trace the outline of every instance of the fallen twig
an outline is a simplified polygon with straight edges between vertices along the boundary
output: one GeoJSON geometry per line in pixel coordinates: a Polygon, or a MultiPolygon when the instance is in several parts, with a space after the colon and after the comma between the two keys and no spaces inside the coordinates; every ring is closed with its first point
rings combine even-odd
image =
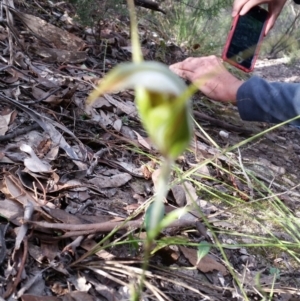
{"type": "Polygon", "coordinates": [[[0,228],[0,266],[4,260],[6,256],[7,251],[5,237],[7,229],[8,229],[9,224],[8,222],[5,226],[1,227],[0,228]]]}
{"type": "Polygon", "coordinates": [[[254,132],[253,130],[249,129],[242,128],[238,126],[231,125],[227,123],[212,117],[207,115],[208,114],[200,113],[194,110],[193,113],[195,117],[209,122],[213,124],[221,127],[224,129],[231,131],[239,132],[240,133],[253,134],[254,132]]]}
{"type": "Polygon", "coordinates": [[[41,127],[36,123],[34,124],[21,129],[17,129],[12,132],[12,133],[2,136],[0,136],[0,142],[3,142],[8,141],[14,138],[28,133],[33,130],[39,129],[41,127]]]}
{"type": "Polygon", "coordinates": [[[25,237],[23,241],[23,255],[20,262],[17,274],[11,287],[10,285],[9,287],[6,292],[5,292],[3,297],[6,299],[7,298],[16,290],[18,285],[21,281],[22,280],[21,278],[27,257],[28,251],[28,244],[27,237],[25,237]]]}
{"type": "MultiPolygon", "coordinates": [[[[144,220],[142,219],[132,221],[119,221],[115,222],[111,221],[107,222],[90,224],[74,224],[54,223],[42,222],[28,221],[30,220],[24,222],[43,228],[59,230],[66,231],[71,231],[73,232],[71,236],[82,235],[86,235],[99,232],[104,233],[110,232],[116,228],[120,229],[139,228],[143,226],[144,220]]],[[[171,228],[176,227],[180,228],[187,227],[195,226],[195,220],[190,221],[186,220],[181,220],[179,219],[170,224],[167,228],[171,228]]],[[[64,236],[62,237],[70,237],[70,235],[64,236]]],[[[65,233],[68,234],[70,233],[65,233]]]]}

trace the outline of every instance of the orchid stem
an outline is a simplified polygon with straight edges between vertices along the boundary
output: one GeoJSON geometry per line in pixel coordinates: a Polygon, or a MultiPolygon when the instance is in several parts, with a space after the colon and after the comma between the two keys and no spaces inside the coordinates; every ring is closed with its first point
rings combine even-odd
{"type": "Polygon", "coordinates": [[[157,189],[155,199],[152,206],[151,217],[151,223],[150,227],[144,247],[144,256],[143,260],[142,273],[137,291],[134,295],[133,301],[141,300],[142,291],[144,286],[144,282],[146,277],[146,271],[148,270],[149,262],[151,255],[152,246],[157,235],[159,234],[160,230],[159,224],[161,220],[160,220],[162,209],[164,212],[164,201],[168,191],[169,185],[169,181],[170,175],[172,170],[173,160],[165,158],[160,169],[160,172],[157,185],[157,189]]]}
{"type": "Polygon", "coordinates": [[[127,0],[129,10],[131,25],[131,35],[132,55],[132,59],[134,63],[139,63],[143,61],[143,57],[142,54],[139,40],[137,24],[137,20],[135,10],[134,0],[127,0]]]}

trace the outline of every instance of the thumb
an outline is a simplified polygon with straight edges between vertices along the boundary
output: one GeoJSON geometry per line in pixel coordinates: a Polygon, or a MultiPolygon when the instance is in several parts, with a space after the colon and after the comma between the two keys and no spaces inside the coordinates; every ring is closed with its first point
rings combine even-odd
{"type": "Polygon", "coordinates": [[[240,12],[243,7],[247,2],[249,0],[235,0],[233,4],[232,15],[231,13],[232,17],[236,17],[240,12]]]}
{"type": "Polygon", "coordinates": [[[270,3],[269,6],[269,19],[266,28],[265,35],[272,29],[286,1],[281,1],[280,5],[275,5],[274,3],[270,3]]]}
{"type": "Polygon", "coordinates": [[[264,35],[266,36],[273,27],[275,23],[277,16],[271,15],[268,21],[267,22],[266,30],[265,31],[264,35]]]}

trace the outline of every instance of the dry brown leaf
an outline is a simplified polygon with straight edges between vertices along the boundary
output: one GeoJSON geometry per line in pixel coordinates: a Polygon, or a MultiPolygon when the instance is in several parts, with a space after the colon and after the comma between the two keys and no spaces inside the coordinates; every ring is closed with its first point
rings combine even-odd
{"type": "Polygon", "coordinates": [[[5,156],[5,154],[4,153],[0,151],[0,160],[2,160],[5,156]]]}
{"type": "MultiPolygon", "coordinates": [[[[59,247],[59,243],[58,241],[50,242],[52,243],[46,242],[41,241],[40,245],[41,253],[42,257],[43,255],[43,259],[47,258],[50,261],[54,260],[61,251],[61,250],[59,247]]],[[[45,262],[44,260],[43,262],[45,262]]]]}
{"type": "Polygon", "coordinates": [[[183,189],[182,185],[176,185],[172,187],[171,190],[176,203],[179,207],[183,207],[186,203],[186,199],[184,187],[183,189]]]}
{"type": "Polygon", "coordinates": [[[126,173],[119,173],[121,174],[114,175],[109,177],[100,175],[89,180],[89,183],[91,183],[95,185],[99,188],[103,188],[118,187],[125,185],[126,183],[132,179],[132,177],[130,174],[126,173]]]}
{"type": "Polygon", "coordinates": [[[195,139],[192,139],[191,143],[191,147],[198,153],[199,152],[201,152],[202,156],[203,154],[205,158],[209,158],[213,156],[218,156],[218,159],[222,160],[222,161],[230,163],[230,162],[229,158],[224,155],[221,154],[220,150],[219,150],[204,143],[200,141],[195,141],[195,139]]]}
{"type": "Polygon", "coordinates": [[[73,291],[75,292],[66,293],[68,294],[64,295],[62,300],[65,301],[95,301],[96,299],[91,295],[87,293],[78,291],[73,291]]]}
{"type": "Polygon", "coordinates": [[[0,33],[0,41],[3,41],[8,38],[6,37],[9,35],[0,33]]]}
{"type": "Polygon", "coordinates": [[[61,298],[50,296],[38,296],[27,294],[28,295],[23,295],[21,298],[22,301],[61,301],[61,298]]]}
{"type": "Polygon", "coordinates": [[[14,71],[16,70],[11,69],[10,70],[6,70],[6,71],[5,75],[1,76],[1,81],[7,83],[7,84],[11,84],[16,83],[19,79],[20,78],[24,78],[24,77],[21,73],[14,71]]]}
{"type": "Polygon", "coordinates": [[[134,142],[136,142],[134,131],[129,127],[125,125],[123,125],[121,131],[122,135],[127,138],[133,141],[134,142]]]}
{"type": "Polygon", "coordinates": [[[121,131],[122,125],[122,120],[121,119],[117,119],[113,124],[114,129],[119,132],[121,131]]]}
{"type": "Polygon", "coordinates": [[[68,213],[64,210],[57,208],[45,208],[48,214],[58,221],[69,224],[82,224],[86,223],[85,221],[78,217],[72,214],[68,213]]]}
{"type": "Polygon", "coordinates": [[[185,191],[186,197],[186,201],[187,205],[191,205],[195,204],[198,198],[198,196],[195,188],[192,184],[192,183],[187,181],[183,183],[183,187],[185,191]]]}
{"type": "Polygon", "coordinates": [[[81,292],[85,292],[87,293],[91,288],[91,283],[87,281],[87,278],[83,274],[81,275],[73,275],[68,278],[70,282],[75,288],[77,291],[81,292]]]}
{"type": "MultiPolygon", "coordinates": [[[[52,144],[50,139],[45,139],[45,138],[37,145],[36,150],[37,154],[39,158],[43,158],[50,150],[52,145],[50,144],[52,144]]],[[[57,147],[56,148],[57,150],[57,147]]]]}
{"type": "Polygon", "coordinates": [[[4,107],[1,111],[0,115],[6,118],[7,119],[7,123],[10,125],[14,120],[17,114],[17,112],[8,107],[4,107]]]}
{"type": "Polygon", "coordinates": [[[0,136],[5,134],[6,133],[8,129],[8,125],[11,124],[11,121],[13,117],[13,113],[16,111],[11,111],[11,109],[9,113],[8,113],[3,110],[2,111],[0,115],[0,136]]]}
{"type": "Polygon", "coordinates": [[[78,155],[74,149],[67,143],[65,139],[58,130],[56,130],[55,126],[61,129],[66,133],[67,133],[77,141],[79,146],[79,153],[83,158],[86,154],[86,149],[82,143],[73,132],[63,125],[49,118],[39,114],[35,111],[13,99],[9,98],[3,98],[5,102],[14,105],[18,108],[25,112],[44,129],[44,131],[48,133],[55,144],[60,146],[72,159],[75,159],[74,162],[80,169],[87,169],[86,164],[78,160],[79,159],[78,155]]]}
{"type": "MultiPolygon", "coordinates": [[[[59,151],[59,146],[57,145],[50,145],[52,146],[50,150],[49,150],[44,158],[49,161],[52,161],[57,159],[59,151]]],[[[52,144],[50,140],[49,143],[51,143],[52,144]]]]}
{"type": "Polygon", "coordinates": [[[152,148],[150,144],[148,143],[147,139],[141,136],[138,132],[134,131],[132,131],[136,134],[138,142],[147,149],[151,150],[152,148]]]}
{"type": "Polygon", "coordinates": [[[110,95],[106,94],[104,94],[105,99],[107,100],[116,107],[118,108],[129,116],[134,117],[138,116],[137,115],[137,110],[135,105],[131,102],[124,102],[126,103],[117,100],[110,95]]]}
{"type": "MultiPolygon", "coordinates": [[[[42,264],[48,257],[45,256],[42,251],[41,246],[34,244],[31,242],[29,242],[28,245],[28,252],[33,259],[39,263],[42,264]]],[[[58,251],[56,255],[59,253],[58,251]]],[[[54,246],[56,245],[55,243],[54,246]]]]}
{"type": "Polygon", "coordinates": [[[30,158],[26,158],[24,161],[24,164],[28,169],[29,170],[33,172],[38,172],[45,173],[52,172],[51,165],[47,162],[40,160],[36,155],[33,150],[29,145],[23,144],[20,147],[20,149],[30,155],[30,158]]]}
{"type": "Polygon", "coordinates": [[[119,161],[114,161],[114,163],[118,166],[122,166],[123,169],[129,173],[132,173],[137,175],[142,176],[142,171],[140,167],[136,167],[136,165],[135,164],[131,162],[119,161]]]}
{"type": "Polygon", "coordinates": [[[108,109],[112,107],[112,105],[108,102],[106,98],[102,97],[98,97],[91,105],[87,106],[84,107],[84,109],[87,114],[91,114],[93,110],[93,108],[98,109],[102,108],[104,109],[108,109]]]}
{"type": "Polygon", "coordinates": [[[152,172],[151,177],[155,190],[156,191],[157,189],[158,179],[161,171],[159,170],[161,169],[156,169],[156,170],[152,172]]]}
{"type": "MultiPolygon", "coordinates": [[[[90,239],[85,239],[81,244],[80,246],[87,251],[89,251],[97,245],[97,244],[94,240],[90,239]]],[[[111,260],[115,258],[115,255],[112,254],[103,249],[94,254],[101,258],[105,260],[111,260]]]]}
{"type": "Polygon", "coordinates": [[[105,112],[101,110],[100,109],[99,113],[92,111],[92,117],[91,119],[98,122],[104,127],[108,126],[113,124],[113,122],[115,115],[109,112],[105,112]]]}
{"type": "Polygon", "coordinates": [[[17,224],[19,224],[18,219],[23,216],[23,207],[15,201],[7,199],[5,199],[0,201],[0,208],[1,216],[5,217],[8,221],[14,221],[15,224],[17,220],[17,224]]]}
{"type": "Polygon", "coordinates": [[[57,104],[61,102],[63,100],[61,99],[57,99],[59,98],[55,95],[51,95],[48,97],[46,96],[50,93],[36,87],[33,87],[32,90],[32,96],[37,100],[44,99],[43,101],[45,102],[57,104]]]}
{"type": "Polygon", "coordinates": [[[87,53],[84,51],[73,51],[61,49],[55,49],[51,48],[41,47],[30,46],[29,50],[30,49],[38,55],[42,57],[44,62],[52,62],[54,61],[58,63],[62,63],[64,64],[69,63],[73,64],[82,63],[87,59],[87,53]]]}
{"type": "MultiPolygon", "coordinates": [[[[77,180],[73,179],[66,182],[67,183],[59,184],[53,183],[53,185],[48,187],[47,188],[47,192],[59,192],[57,191],[72,189],[77,188],[81,188],[85,190],[87,189],[85,184],[84,186],[81,181],[79,179],[77,180]]],[[[83,174],[86,174],[86,171],[82,171],[83,174]]]]}
{"type": "Polygon", "coordinates": [[[1,188],[2,193],[4,193],[8,199],[12,199],[17,201],[24,206],[26,205],[28,201],[36,205],[43,205],[42,200],[40,204],[36,203],[41,200],[37,199],[38,200],[36,200],[32,193],[29,192],[25,190],[19,180],[19,179],[12,175],[7,174],[4,178],[2,187],[1,188]]]}
{"type": "Polygon", "coordinates": [[[141,166],[141,170],[142,174],[144,177],[144,178],[148,180],[149,179],[152,177],[153,170],[155,166],[155,163],[152,161],[151,161],[146,164],[141,166]]]}
{"type": "Polygon", "coordinates": [[[26,26],[33,32],[40,37],[42,37],[44,41],[48,41],[52,45],[58,49],[62,49],[72,51],[77,51],[81,49],[85,44],[83,40],[77,36],[67,31],[48,23],[40,18],[33,15],[23,13],[17,15],[26,26]]]}
{"type": "Polygon", "coordinates": [[[4,117],[6,116],[0,116],[0,136],[4,136],[6,133],[8,129],[8,123],[6,118],[4,117]]]}
{"type": "Polygon", "coordinates": [[[221,271],[222,275],[226,275],[228,274],[227,270],[224,265],[218,262],[211,256],[209,254],[203,257],[197,265],[198,258],[197,255],[197,250],[180,246],[179,248],[192,265],[197,267],[200,271],[205,273],[210,272],[214,270],[221,271]]]}
{"type": "Polygon", "coordinates": [[[239,280],[242,283],[247,287],[252,287],[256,285],[258,283],[260,283],[260,285],[264,285],[269,286],[267,285],[272,285],[274,281],[274,276],[276,279],[276,275],[272,274],[268,275],[263,274],[262,272],[258,270],[254,271],[247,269],[249,270],[244,270],[242,274],[238,274],[237,272],[236,276],[239,280]]]}
{"type": "Polygon", "coordinates": [[[112,220],[117,221],[122,220],[124,219],[120,218],[115,217],[113,218],[109,215],[104,215],[100,214],[94,215],[89,215],[81,214],[77,212],[75,215],[76,216],[81,219],[83,224],[95,223],[111,221],[112,220]]]}
{"type": "MultiPolygon", "coordinates": [[[[15,241],[15,247],[14,252],[17,250],[19,250],[21,245],[25,238],[27,234],[28,228],[28,224],[24,223],[18,228],[17,235],[15,241]]],[[[27,203],[24,207],[24,212],[23,219],[26,220],[31,220],[34,211],[34,207],[32,203],[28,202],[27,203]]]]}
{"type": "Polygon", "coordinates": [[[19,179],[24,187],[31,190],[32,191],[36,191],[36,190],[40,192],[45,191],[47,191],[49,183],[47,178],[47,180],[42,176],[39,177],[38,175],[29,171],[25,171],[17,170],[16,173],[18,175],[19,179]]]}
{"type": "MultiPolygon", "coordinates": [[[[64,285],[62,282],[57,281],[52,284],[54,285],[51,285],[51,288],[52,292],[53,292],[57,295],[61,296],[68,293],[69,291],[69,289],[65,286],[64,285]]],[[[60,300],[62,300],[61,297],[60,300]]]]}

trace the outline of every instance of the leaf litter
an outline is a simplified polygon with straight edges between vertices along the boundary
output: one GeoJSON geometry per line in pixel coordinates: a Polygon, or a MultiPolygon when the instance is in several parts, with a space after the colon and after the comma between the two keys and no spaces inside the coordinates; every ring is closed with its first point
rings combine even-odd
{"type": "MultiPolygon", "coordinates": [[[[153,194],[153,187],[159,168],[159,158],[139,122],[131,91],[122,91],[101,97],[86,111],[85,102],[87,95],[107,70],[118,63],[131,60],[128,29],[129,21],[108,21],[100,31],[100,38],[107,41],[106,50],[97,44],[96,35],[84,35],[84,28],[67,18],[58,25],[44,21],[53,14],[73,13],[65,3],[43,3],[43,14],[36,2],[27,2],[34,14],[25,13],[22,6],[14,6],[11,0],[6,12],[8,27],[1,27],[1,43],[0,164],[1,168],[0,233],[0,295],[3,300],[18,298],[25,301],[45,300],[127,300],[129,296],[129,283],[133,278],[135,282],[141,274],[143,228],[143,215],[146,202],[153,194]]],[[[177,163],[178,171],[174,172],[174,183],[165,202],[166,213],[187,205],[189,212],[173,223],[160,234],[169,241],[152,256],[148,273],[144,299],[151,300],[178,300],[178,294],[184,295],[183,300],[198,300],[209,296],[211,300],[226,300],[242,294],[233,281],[228,269],[234,269],[249,298],[273,291],[275,299],[281,297],[290,300],[299,293],[291,283],[296,269],[287,253],[276,254],[276,259],[247,251],[238,245],[244,241],[252,243],[258,241],[252,234],[283,236],[291,241],[293,236],[254,222],[249,229],[250,220],[255,216],[264,216],[263,212],[256,213],[249,209],[249,183],[244,173],[253,173],[268,186],[274,188],[282,201],[299,216],[299,190],[297,186],[299,165],[297,142],[300,136],[295,128],[283,127],[273,133],[241,148],[241,152],[224,153],[198,130],[188,152],[177,163]],[[219,242],[223,243],[228,263],[216,247],[198,261],[197,248],[202,240],[214,245],[216,241],[212,231],[217,233],[219,242]],[[238,220],[245,215],[235,215],[224,202],[230,193],[233,199],[243,198],[244,203],[235,205],[248,211],[249,220],[238,220]],[[183,181],[177,181],[176,172],[187,173],[194,169],[183,181]],[[229,233],[228,229],[247,233],[240,239],[229,233]],[[277,266],[284,273],[270,273],[277,266]],[[236,166],[240,155],[243,168],[236,166]]],[[[222,105],[213,107],[198,93],[194,98],[194,109],[202,112],[195,117],[205,121],[205,129],[221,148],[239,142],[247,135],[261,131],[266,125],[241,122],[233,108],[222,105]],[[222,116],[223,123],[208,114],[213,111],[222,116]],[[220,132],[227,133],[226,138],[219,136],[220,132]]],[[[142,51],[149,61],[162,44],[153,39],[150,31],[141,25],[140,32],[145,38],[142,51]]],[[[171,44],[165,56],[167,64],[185,58],[185,52],[171,44]]],[[[268,196],[265,189],[256,187],[255,182],[253,187],[268,196]]]]}

